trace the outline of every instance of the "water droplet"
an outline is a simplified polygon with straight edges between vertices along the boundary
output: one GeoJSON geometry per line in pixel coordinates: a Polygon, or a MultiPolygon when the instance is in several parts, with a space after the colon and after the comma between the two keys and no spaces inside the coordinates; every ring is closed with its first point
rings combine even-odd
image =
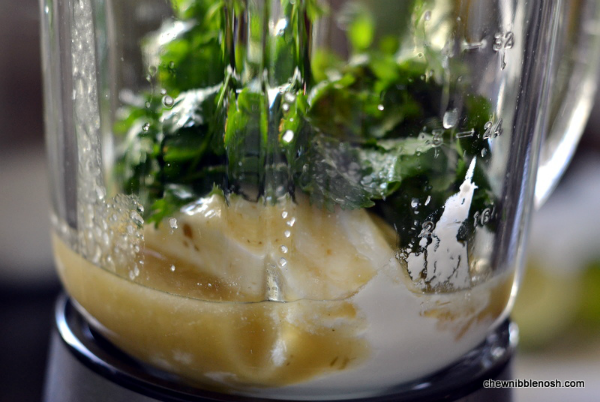
{"type": "Polygon", "coordinates": [[[282,107],[282,108],[285,112],[289,111],[290,107],[291,106],[287,103],[284,103],[282,107]]]}
{"type": "Polygon", "coordinates": [[[157,73],[157,67],[155,66],[149,66],[148,71],[152,77],[153,76],[157,73]]]}
{"type": "Polygon", "coordinates": [[[420,203],[418,198],[413,198],[411,201],[411,206],[414,210],[415,209],[420,205],[420,203]]]}
{"type": "Polygon", "coordinates": [[[175,66],[175,64],[172,60],[169,64],[169,66],[172,70],[175,66]]]}
{"type": "Polygon", "coordinates": [[[486,156],[488,151],[486,150],[488,149],[484,148],[481,151],[481,156],[484,157],[486,156]]]}
{"type": "Polygon", "coordinates": [[[170,270],[172,271],[170,272],[175,272],[176,268],[175,265],[171,265],[170,270]]]}
{"type": "Polygon", "coordinates": [[[166,95],[167,91],[167,90],[163,88],[163,89],[160,90],[160,92],[162,95],[166,95]]]}
{"type": "Polygon", "coordinates": [[[152,108],[151,107],[151,103],[149,101],[145,103],[145,107],[148,109],[152,108]]]}
{"type": "Polygon", "coordinates": [[[140,272],[140,271],[137,265],[134,268],[133,272],[135,277],[139,276],[140,272]]]}
{"type": "Polygon", "coordinates": [[[288,248],[286,246],[282,245],[280,248],[280,251],[285,254],[286,253],[288,252],[288,248]]]}
{"type": "Polygon", "coordinates": [[[296,95],[288,92],[284,96],[284,100],[289,103],[291,103],[295,102],[296,99],[296,95]]]}
{"type": "Polygon", "coordinates": [[[287,223],[288,226],[292,227],[295,223],[296,220],[295,217],[292,217],[287,223]]]}
{"type": "Polygon", "coordinates": [[[282,257],[279,261],[279,263],[281,267],[285,267],[287,265],[287,261],[286,259],[282,257]]]}
{"type": "Polygon", "coordinates": [[[378,110],[383,111],[384,109],[384,105],[380,104],[379,106],[378,104],[378,110]]]}
{"type": "Polygon", "coordinates": [[[422,52],[418,52],[420,53],[417,53],[417,57],[422,58],[423,57],[423,53],[422,52]]]}
{"type": "Polygon", "coordinates": [[[165,95],[162,100],[164,106],[168,108],[172,108],[174,104],[174,100],[171,96],[167,95],[165,95]]]}
{"type": "Polygon", "coordinates": [[[428,196],[424,204],[426,206],[430,203],[431,199],[431,196],[428,196]]]}
{"type": "Polygon", "coordinates": [[[449,129],[453,127],[457,124],[458,118],[458,110],[455,108],[446,111],[443,117],[443,121],[442,124],[444,128],[449,129]]]}
{"type": "Polygon", "coordinates": [[[423,17],[425,21],[430,21],[431,19],[431,12],[432,11],[429,10],[425,11],[424,16],[425,17],[423,17]]]}
{"type": "Polygon", "coordinates": [[[96,192],[98,199],[103,200],[106,196],[106,191],[104,187],[97,187],[96,190],[96,192]]]}
{"type": "Polygon", "coordinates": [[[284,235],[287,239],[288,238],[291,236],[291,232],[288,230],[287,229],[284,233],[284,235]]]}
{"type": "Polygon", "coordinates": [[[141,215],[136,211],[131,211],[130,216],[130,217],[136,224],[141,225],[145,222],[144,221],[141,215]]]}
{"type": "Polygon", "coordinates": [[[172,229],[177,229],[178,227],[177,219],[173,218],[170,218],[169,220],[169,224],[172,229]]]}
{"type": "Polygon", "coordinates": [[[283,211],[281,215],[283,219],[287,218],[288,214],[288,213],[287,211],[283,211]]]}
{"type": "Polygon", "coordinates": [[[294,136],[294,135],[293,131],[289,130],[287,130],[284,134],[282,138],[284,142],[289,143],[293,140],[294,136]]]}

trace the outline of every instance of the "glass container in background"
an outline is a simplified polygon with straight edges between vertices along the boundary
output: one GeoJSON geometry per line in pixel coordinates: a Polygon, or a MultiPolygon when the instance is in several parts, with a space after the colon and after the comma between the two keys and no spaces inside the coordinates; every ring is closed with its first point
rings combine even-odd
{"type": "MultiPolygon", "coordinates": [[[[59,275],[77,308],[96,331],[127,354],[194,386],[226,393],[290,399],[369,397],[426,377],[452,364],[476,347],[506,319],[514,297],[534,195],[538,156],[549,118],[550,100],[558,86],[568,95],[547,141],[539,181],[553,182],[569,158],[551,158],[577,140],[581,127],[570,131],[559,124],[574,115],[587,116],[597,59],[596,32],[587,24],[597,13],[595,2],[439,1],[201,0],[45,1],[43,11],[47,138],[53,194],[54,247],[59,275]],[[559,67],[560,50],[574,47],[588,52],[587,57],[559,67]]],[[[537,188],[539,201],[546,196],[552,185],[537,188]]]]}

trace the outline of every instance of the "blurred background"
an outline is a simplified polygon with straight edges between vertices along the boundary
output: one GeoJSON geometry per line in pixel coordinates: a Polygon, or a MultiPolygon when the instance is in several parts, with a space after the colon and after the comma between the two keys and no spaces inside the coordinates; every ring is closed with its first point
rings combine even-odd
{"type": "MultiPolygon", "coordinates": [[[[38,0],[24,0],[17,2],[2,0],[0,4],[0,140],[3,145],[0,149],[0,401],[39,401],[41,397],[48,337],[51,326],[53,302],[61,287],[54,273],[50,243],[48,214],[49,206],[44,150],[38,16],[38,0]]],[[[558,188],[544,207],[534,216],[527,268],[514,314],[521,331],[520,351],[516,360],[515,377],[542,380],[586,380],[586,389],[516,389],[516,402],[535,401],[593,401],[600,395],[600,272],[600,113],[600,96],[597,102],[574,160],[558,188]]]]}

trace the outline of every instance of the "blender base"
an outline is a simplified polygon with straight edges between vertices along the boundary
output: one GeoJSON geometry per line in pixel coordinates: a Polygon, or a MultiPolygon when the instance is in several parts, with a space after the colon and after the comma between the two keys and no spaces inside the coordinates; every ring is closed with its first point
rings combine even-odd
{"type": "MultiPolygon", "coordinates": [[[[240,402],[275,401],[274,399],[229,395],[200,390],[179,382],[176,376],[151,367],[132,358],[116,348],[93,330],[64,294],[57,301],[55,316],[55,327],[52,333],[44,396],[44,402],[149,402],[157,401],[184,402],[236,401],[240,402]]],[[[402,385],[394,389],[382,390],[382,394],[368,398],[346,399],[342,401],[382,402],[387,401],[404,401],[505,402],[512,401],[512,389],[483,388],[483,383],[485,379],[502,380],[511,379],[511,363],[517,341],[517,328],[507,319],[477,347],[465,355],[453,365],[428,377],[402,385]]]]}

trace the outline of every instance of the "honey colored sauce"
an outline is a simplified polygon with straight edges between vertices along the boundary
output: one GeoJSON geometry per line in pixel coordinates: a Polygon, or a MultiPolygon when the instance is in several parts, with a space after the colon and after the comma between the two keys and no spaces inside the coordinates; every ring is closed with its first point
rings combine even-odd
{"type": "Polygon", "coordinates": [[[446,301],[440,303],[436,306],[428,309],[422,315],[434,318],[438,320],[437,327],[441,330],[448,330],[453,332],[457,341],[461,339],[473,326],[486,322],[493,322],[501,316],[509,302],[514,284],[514,272],[501,277],[495,278],[493,284],[485,284],[484,286],[489,286],[489,294],[486,295],[486,300],[481,300],[485,303],[479,303],[477,298],[464,303],[450,303],[446,301]]]}
{"type": "Polygon", "coordinates": [[[53,241],[59,274],[68,292],[99,325],[97,329],[117,346],[136,358],[179,375],[186,381],[209,389],[233,391],[247,387],[279,387],[303,382],[318,376],[352,368],[364,361],[370,354],[369,348],[362,335],[366,328],[366,322],[351,302],[344,300],[329,301],[259,302],[246,303],[205,301],[207,298],[231,300],[233,291],[210,276],[200,277],[182,262],[177,263],[176,274],[168,276],[164,269],[164,261],[160,255],[147,254],[144,266],[147,276],[141,275],[144,287],[92,264],[73,251],[55,235],[53,241]],[[182,289],[185,295],[205,298],[201,300],[151,289],[152,281],[162,281],[170,277],[172,287],[182,289]]]}

